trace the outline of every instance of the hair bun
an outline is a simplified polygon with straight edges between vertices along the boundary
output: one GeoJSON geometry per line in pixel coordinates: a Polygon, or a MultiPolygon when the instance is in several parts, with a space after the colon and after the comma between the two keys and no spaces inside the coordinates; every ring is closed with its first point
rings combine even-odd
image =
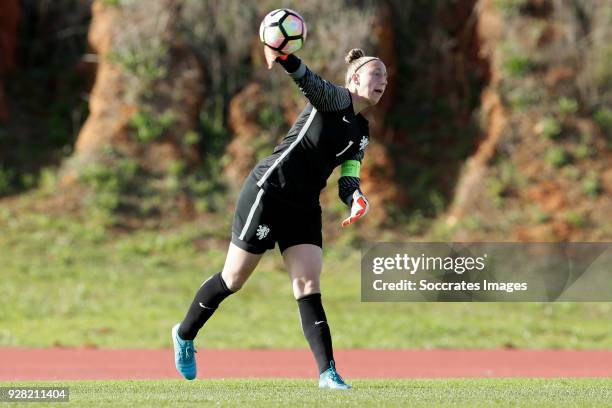
{"type": "Polygon", "coordinates": [[[345,58],[346,63],[349,64],[361,57],[365,56],[365,54],[363,50],[358,48],[354,48],[349,51],[345,58]]]}

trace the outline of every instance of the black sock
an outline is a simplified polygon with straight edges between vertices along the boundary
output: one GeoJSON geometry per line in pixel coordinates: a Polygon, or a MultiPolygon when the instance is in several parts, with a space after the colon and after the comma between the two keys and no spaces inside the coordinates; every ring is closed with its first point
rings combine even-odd
{"type": "Polygon", "coordinates": [[[196,336],[198,332],[215,311],[221,302],[233,292],[229,290],[221,276],[221,272],[218,272],[203,283],[197,292],[191,305],[184,319],[179,326],[178,333],[181,339],[188,340],[193,340],[196,336]]]}
{"type": "Polygon", "coordinates": [[[298,303],[302,326],[304,333],[316,360],[320,374],[330,367],[330,363],[333,359],[333,354],[331,334],[321,300],[321,293],[315,293],[298,299],[298,303]]]}

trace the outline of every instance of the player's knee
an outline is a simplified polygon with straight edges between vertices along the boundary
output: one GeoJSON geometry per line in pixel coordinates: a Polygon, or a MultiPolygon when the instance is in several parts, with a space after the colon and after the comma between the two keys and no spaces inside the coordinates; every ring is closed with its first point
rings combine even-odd
{"type": "Polygon", "coordinates": [[[311,294],[316,293],[320,293],[320,287],[318,279],[305,279],[294,279],[293,284],[293,289],[295,300],[311,294]]]}
{"type": "Polygon", "coordinates": [[[228,289],[233,292],[236,292],[241,289],[244,284],[246,280],[241,278],[235,275],[231,275],[227,277],[223,275],[223,279],[228,289]]]}
{"type": "Polygon", "coordinates": [[[222,272],[222,277],[225,284],[230,291],[235,292],[241,289],[244,284],[246,280],[245,274],[241,274],[239,270],[234,270],[231,268],[225,268],[222,272]]]}

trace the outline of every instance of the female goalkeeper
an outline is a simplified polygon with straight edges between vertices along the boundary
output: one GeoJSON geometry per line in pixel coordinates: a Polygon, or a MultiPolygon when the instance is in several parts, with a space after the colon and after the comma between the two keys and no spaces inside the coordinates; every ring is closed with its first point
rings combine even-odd
{"type": "Polygon", "coordinates": [[[340,165],[339,196],[350,207],[350,215],[342,223],[343,228],[368,213],[369,204],[359,187],[360,166],[369,138],[369,126],[361,111],[378,103],[387,87],[386,67],[378,57],[365,56],[361,49],[352,49],[345,58],[348,65],[345,87],[336,86],[320,78],[294,55],[281,56],[265,45],[266,61],[270,70],[276,61],[287,71],[307,98],[309,102],[280,144],[275,147],[272,154],[259,162],[246,179],[239,196],[232,226],[232,236],[223,270],[209,277],[198,290],[183,321],[172,328],[176,368],[187,379],[196,378],[196,365],[193,341],[198,332],[224,299],[241,288],[254,270],[265,251],[278,245],[291,279],[294,295],[298,304],[303,331],[313,353],[320,372],[319,387],[345,389],[350,388],[337,373],[334,361],[330,329],[322,304],[319,284],[322,265],[322,223],[319,196],[334,168],[340,165]]]}

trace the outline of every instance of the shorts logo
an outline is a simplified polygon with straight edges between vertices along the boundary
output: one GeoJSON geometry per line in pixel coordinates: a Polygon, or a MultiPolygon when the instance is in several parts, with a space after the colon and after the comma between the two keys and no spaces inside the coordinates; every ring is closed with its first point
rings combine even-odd
{"type": "Polygon", "coordinates": [[[368,145],[369,141],[367,137],[366,136],[362,136],[362,138],[360,142],[360,150],[364,150],[367,145],[368,145]]]}
{"type": "Polygon", "coordinates": [[[260,225],[258,226],[256,234],[259,240],[261,240],[265,238],[268,234],[270,232],[270,228],[267,225],[263,224],[265,225],[260,225]]]}

